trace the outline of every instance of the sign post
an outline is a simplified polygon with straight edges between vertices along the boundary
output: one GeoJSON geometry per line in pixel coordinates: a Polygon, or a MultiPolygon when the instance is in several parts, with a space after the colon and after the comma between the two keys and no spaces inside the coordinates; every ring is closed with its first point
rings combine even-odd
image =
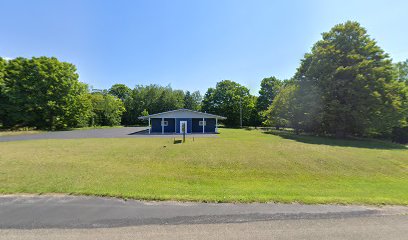
{"type": "Polygon", "coordinates": [[[182,122],[182,126],[183,138],[183,143],[185,143],[185,133],[186,135],[185,131],[186,133],[185,129],[186,131],[186,126],[185,125],[187,124],[183,123],[182,122]]]}

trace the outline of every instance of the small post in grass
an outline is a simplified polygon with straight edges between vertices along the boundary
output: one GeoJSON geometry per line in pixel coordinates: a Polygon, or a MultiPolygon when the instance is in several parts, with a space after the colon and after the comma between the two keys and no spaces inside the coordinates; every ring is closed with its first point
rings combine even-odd
{"type": "Polygon", "coordinates": [[[186,128],[185,123],[182,123],[182,127],[183,137],[183,143],[185,143],[185,130],[186,128]]]}

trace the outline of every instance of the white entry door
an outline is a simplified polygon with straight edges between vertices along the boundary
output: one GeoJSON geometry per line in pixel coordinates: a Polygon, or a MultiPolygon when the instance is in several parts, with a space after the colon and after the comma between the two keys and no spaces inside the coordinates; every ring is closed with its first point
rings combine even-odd
{"type": "Polygon", "coordinates": [[[180,121],[180,133],[183,133],[183,128],[186,134],[188,132],[187,129],[187,121],[180,121]]]}

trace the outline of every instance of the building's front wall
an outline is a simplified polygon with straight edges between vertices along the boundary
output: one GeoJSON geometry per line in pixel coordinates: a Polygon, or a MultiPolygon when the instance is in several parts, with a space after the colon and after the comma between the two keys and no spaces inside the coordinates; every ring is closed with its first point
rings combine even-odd
{"type": "Polygon", "coordinates": [[[206,121],[205,132],[210,133],[215,133],[216,127],[216,119],[214,118],[206,118],[205,121],[206,121]]]}
{"type": "Polygon", "coordinates": [[[202,121],[202,118],[193,118],[192,121],[192,131],[193,133],[197,133],[201,132],[202,134],[202,126],[199,126],[199,121],[202,121]]]}
{"type": "MultiPolygon", "coordinates": [[[[168,121],[168,126],[164,126],[164,132],[167,133],[180,133],[180,121],[187,121],[187,133],[202,133],[203,131],[203,127],[199,125],[199,121],[200,121],[204,120],[201,118],[165,118],[164,121],[168,121]]],[[[161,124],[162,118],[152,118],[150,119],[151,123],[151,132],[154,133],[162,133],[162,128],[161,124]]],[[[205,118],[206,124],[205,129],[205,133],[213,133],[215,132],[216,124],[216,119],[214,118],[205,118]]]]}
{"type": "Polygon", "coordinates": [[[180,130],[180,121],[187,121],[187,133],[192,133],[192,119],[190,118],[176,118],[176,133],[181,133],[180,130]]]}
{"type": "MultiPolygon", "coordinates": [[[[205,122],[206,120],[206,125],[204,129],[204,132],[207,133],[214,133],[215,131],[216,119],[214,118],[204,118],[205,122]]],[[[201,121],[204,119],[202,118],[193,118],[192,121],[192,129],[193,133],[202,133],[203,131],[203,127],[201,126],[199,126],[199,121],[201,121]]]]}
{"type": "Polygon", "coordinates": [[[187,133],[203,133],[203,126],[199,126],[199,122],[205,119],[206,123],[204,127],[204,133],[216,133],[216,127],[217,119],[220,120],[227,119],[221,116],[184,109],[175,110],[166,112],[149,115],[150,116],[139,117],[139,119],[150,120],[150,132],[157,133],[180,133],[180,121],[187,121],[187,133]],[[164,126],[164,132],[162,128],[161,123],[163,118],[168,122],[168,126],[164,126]]]}
{"type": "MultiPolygon", "coordinates": [[[[155,132],[155,133],[159,132],[160,133],[162,132],[162,128],[161,124],[162,118],[151,118],[151,132],[155,132]]],[[[164,126],[164,132],[167,133],[174,133],[175,131],[175,119],[173,118],[165,118],[164,121],[168,121],[168,126],[164,126]]]]}
{"type": "Polygon", "coordinates": [[[161,123],[161,118],[152,118],[150,119],[151,125],[151,132],[162,132],[161,123]]]}

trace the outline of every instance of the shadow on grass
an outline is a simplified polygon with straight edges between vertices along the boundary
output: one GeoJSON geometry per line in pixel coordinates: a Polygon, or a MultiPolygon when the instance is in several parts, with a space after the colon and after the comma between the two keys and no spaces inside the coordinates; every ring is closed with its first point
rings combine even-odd
{"type": "Polygon", "coordinates": [[[323,136],[301,135],[297,135],[292,132],[284,131],[280,131],[275,130],[271,131],[266,131],[263,133],[279,136],[285,139],[289,139],[295,141],[309,144],[326,145],[331,146],[352,147],[356,148],[379,149],[408,149],[406,146],[385,141],[373,139],[363,139],[353,138],[343,139],[339,139],[332,137],[327,136],[321,137],[323,136]]]}
{"type": "Polygon", "coordinates": [[[144,130],[137,131],[132,133],[127,134],[129,135],[149,135],[149,130],[148,129],[144,129],[144,130]]]}
{"type": "Polygon", "coordinates": [[[217,127],[220,129],[228,129],[241,130],[245,130],[250,131],[260,129],[260,128],[248,126],[244,126],[241,128],[242,127],[232,126],[233,127],[229,126],[231,127],[222,126],[217,127]]]}

